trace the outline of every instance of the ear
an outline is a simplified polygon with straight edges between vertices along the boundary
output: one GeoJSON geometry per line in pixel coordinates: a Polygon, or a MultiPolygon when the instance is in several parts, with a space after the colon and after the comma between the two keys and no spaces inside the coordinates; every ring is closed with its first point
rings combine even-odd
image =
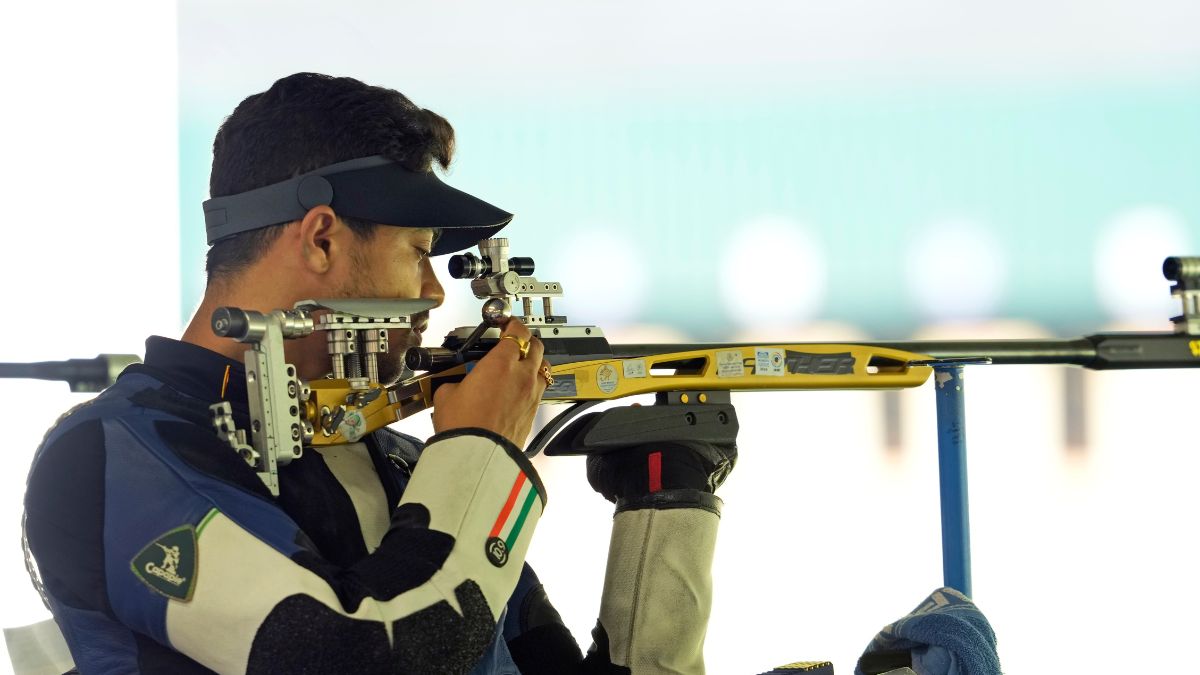
{"type": "Polygon", "coordinates": [[[318,274],[324,274],[329,272],[337,258],[348,254],[346,236],[352,234],[336,216],[335,212],[328,205],[320,205],[310,209],[300,221],[297,232],[298,236],[302,263],[309,271],[318,274]]]}

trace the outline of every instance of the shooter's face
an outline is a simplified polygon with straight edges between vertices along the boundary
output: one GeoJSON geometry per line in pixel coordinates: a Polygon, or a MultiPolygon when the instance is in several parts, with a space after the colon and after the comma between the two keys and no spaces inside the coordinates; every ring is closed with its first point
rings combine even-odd
{"type": "MultiPolygon", "coordinates": [[[[372,237],[360,242],[354,251],[356,271],[338,291],[340,297],[405,299],[424,298],[434,300],[440,305],[444,296],[444,291],[434,272],[428,256],[433,244],[433,230],[386,226],[377,226],[372,237]]],[[[419,346],[428,321],[428,311],[412,316],[412,328],[389,330],[389,352],[379,357],[379,371],[381,383],[387,385],[397,381],[403,371],[404,352],[411,346],[419,346]]]]}

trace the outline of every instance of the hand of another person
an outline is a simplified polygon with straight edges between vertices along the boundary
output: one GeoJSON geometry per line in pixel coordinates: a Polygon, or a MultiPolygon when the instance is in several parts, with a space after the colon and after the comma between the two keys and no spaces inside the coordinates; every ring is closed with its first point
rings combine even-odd
{"type": "Polygon", "coordinates": [[[544,367],[548,373],[549,365],[543,358],[544,346],[519,319],[510,319],[502,328],[500,342],[478,361],[461,382],[441,385],[435,393],[432,417],[435,433],[460,428],[481,428],[501,435],[518,447],[524,446],[548,380],[542,373],[544,367]],[[521,344],[528,344],[528,353],[521,357],[521,344]]]}

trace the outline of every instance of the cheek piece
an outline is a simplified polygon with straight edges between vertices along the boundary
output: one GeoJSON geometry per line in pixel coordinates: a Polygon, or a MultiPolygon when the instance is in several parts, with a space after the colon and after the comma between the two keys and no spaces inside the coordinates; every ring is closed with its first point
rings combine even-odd
{"type": "Polygon", "coordinates": [[[512,214],[444,183],[432,172],[411,171],[383,156],[370,156],[328,165],[277,183],[241,193],[209,199],[203,203],[208,245],[244,232],[302,219],[311,207],[329,205],[338,215],[394,226],[440,229],[442,233],[435,244],[432,255],[451,253],[471,247],[480,240],[491,237],[511,221],[512,214]]]}

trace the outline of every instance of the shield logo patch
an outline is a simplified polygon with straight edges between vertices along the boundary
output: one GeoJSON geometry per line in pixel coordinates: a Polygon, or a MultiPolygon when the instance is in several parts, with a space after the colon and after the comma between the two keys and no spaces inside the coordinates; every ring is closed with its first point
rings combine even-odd
{"type": "Polygon", "coordinates": [[[190,600],[195,585],[196,569],[196,540],[195,529],[190,525],[185,525],[165,533],[142,549],[131,563],[132,570],[139,579],[153,590],[170,598],[186,602],[190,600]]]}

